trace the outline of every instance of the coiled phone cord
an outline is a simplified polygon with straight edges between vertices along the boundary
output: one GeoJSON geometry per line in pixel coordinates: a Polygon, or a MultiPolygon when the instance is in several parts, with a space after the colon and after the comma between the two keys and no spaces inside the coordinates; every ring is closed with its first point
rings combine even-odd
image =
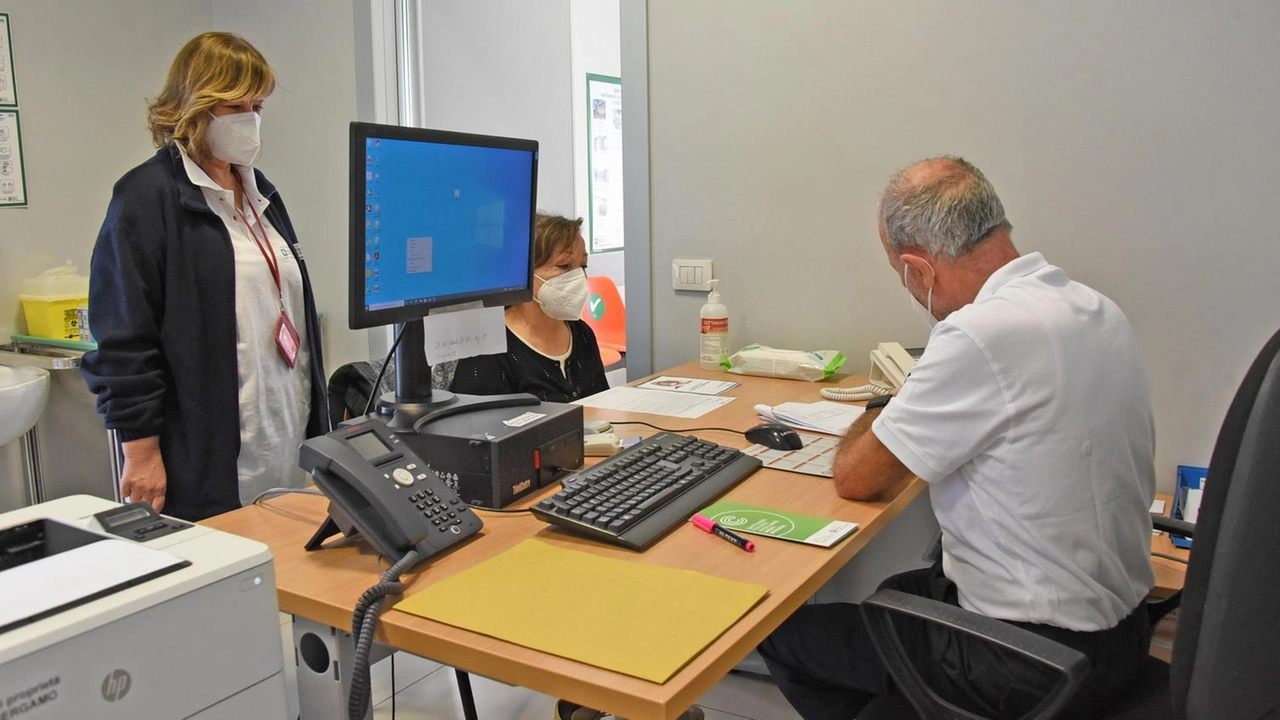
{"type": "Polygon", "coordinates": [[[823,398],[840,401],[858,401],[867,400],[889,394],[895,389],[890,385],[873,381],[865,385],[851,388],[824,388],[820,390],[820,394],[823,398]]]}
{"type": "Polygon", "coordinates": [[[348,716],[350,720],[363,720],[369,710],[371,695],[371,686],[369,657],[382,604],[387,596],[403,592],[404,587],[399,577],[417,562],[419,557],[416,550],[411,550],[381,575],[379,582],[365,591],[357,602],[353,613],[352,634],[355,641],[355,647],[348,704],[348,716]]]}

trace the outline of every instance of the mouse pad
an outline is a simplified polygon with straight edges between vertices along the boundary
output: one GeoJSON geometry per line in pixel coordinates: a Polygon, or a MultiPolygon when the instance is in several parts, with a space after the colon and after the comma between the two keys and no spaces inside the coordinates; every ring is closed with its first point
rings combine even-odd
{"type": "Polygon", "coordinates": [[[838,438],[798,433],[805,446],[798,450],[775,450],[759,444],[754,444],[743,450],[744,453],[760,459],[766,467],[781,470],[829,478],[833,476],[833,462],[839,442],[838,438]]]}

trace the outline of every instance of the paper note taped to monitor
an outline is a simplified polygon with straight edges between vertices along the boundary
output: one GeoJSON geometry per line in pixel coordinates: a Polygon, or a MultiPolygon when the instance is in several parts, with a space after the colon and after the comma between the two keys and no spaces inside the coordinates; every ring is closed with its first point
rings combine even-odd
{"type": "Polygon", "coordinates": [[[485,308],[476,303],[480,307],[449,308],[444,311],[434,311],[423,319],[424,329],[424,348],[427,362],[432,365],[478,355],[505,353],[507,349],[504,311],[502,307],[485,308]]]}

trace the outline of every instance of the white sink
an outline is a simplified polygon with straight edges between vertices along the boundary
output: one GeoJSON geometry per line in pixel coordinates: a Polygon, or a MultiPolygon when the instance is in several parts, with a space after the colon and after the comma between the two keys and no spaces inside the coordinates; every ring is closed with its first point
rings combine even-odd
{"type": "Polygon", "coordinates": [[[50,379],[48,371],[37,367],[0,365],[0,448],[21,436],[34,426],[45,408],[48,397],[50,379]]]}

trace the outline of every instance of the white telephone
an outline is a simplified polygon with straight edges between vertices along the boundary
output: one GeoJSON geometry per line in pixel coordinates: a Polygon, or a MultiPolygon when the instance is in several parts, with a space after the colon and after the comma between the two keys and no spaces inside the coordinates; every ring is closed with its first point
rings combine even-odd
{"type": "Polygon", "coordinates": [[[861,401],[888,394],[894,390],[901,387],[917,361],[898,343],[886,341],[870,352],[871,366],[868,384],[852,388],[825,388],[820,391],[821,396],[827,399],[845,401],[861,401]]]}

